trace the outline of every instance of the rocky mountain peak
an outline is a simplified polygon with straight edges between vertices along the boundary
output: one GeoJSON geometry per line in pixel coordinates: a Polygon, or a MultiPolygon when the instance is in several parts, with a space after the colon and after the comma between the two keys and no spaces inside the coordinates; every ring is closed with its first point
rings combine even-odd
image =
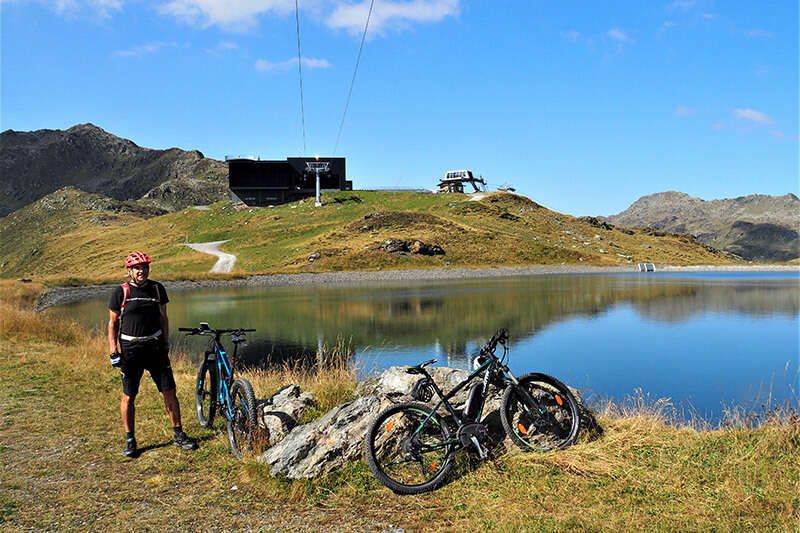
{"type": "Polygon", "coordinates": [[[39,130],[27,132],[6,131],[0,134],[0,217],[5,215],[50,193],[65,186],[74,186],[84,191],[103,194],[118,200],[137,200],[167,182],[177,180],[176,185],[168,188],[172,193],[163,207],[170,209],[179,208],[196,203],[209,203],[225,198],[227,189],[227,169],[225,163],[206,158],[198,150],[186,151],[176,148],[157,150],[144,148],[129,140],[114,135],[91,123],[74,125],[66,130],[39,130]],[[184,199],[182,192],[187,182],[192,186],[184,199]]]}
{"type": "Polygon", "coordinates": [[[84,131],[101,133],[104,134],[109,134],[105,130],[91,123],[85,123],[81,124],[77,124],[69,128],[65,131],[69,133],[84,132],[84,131]]]}
{"type": "Polygon", "coordinates": [[[605,219],[618,226],[649,228],[671,232],[691,234],[704,244],[738,255],[746,259],[778,261],[791,260],[800,256],[800,200],[792,192],[782,196],[755,194],[725,199],[703,200],[678,191],[670,191],[643,196],[622,212],[605,219]]]}

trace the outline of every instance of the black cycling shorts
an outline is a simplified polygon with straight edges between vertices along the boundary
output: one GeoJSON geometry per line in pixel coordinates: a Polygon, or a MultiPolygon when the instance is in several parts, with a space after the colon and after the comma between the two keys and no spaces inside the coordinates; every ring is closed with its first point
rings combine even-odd
{"type": "Polygon", "coordinates": [[[135,397],[138,392],[141,379],[145,369],[149,372],[159,392],[174,390],[176,386],[168,354],[168,348],[164,343],[156,341],[147,343],[122,343],[121,369],[123,393],[130,397],[135,397]]]}

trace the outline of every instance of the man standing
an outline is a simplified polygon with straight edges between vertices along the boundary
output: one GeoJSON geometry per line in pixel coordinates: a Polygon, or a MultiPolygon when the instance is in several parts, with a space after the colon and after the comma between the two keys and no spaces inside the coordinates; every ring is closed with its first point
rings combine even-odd
{"type": "Polygon", "coordinates": [[[169,300],[162,284],[149,279],[150,258],[142,252],[132,252],[124,261],[130,279],[113,290],[109,302],[108,342],[111,354],[110,359],[112,366],[120,368],[122,376],[121,418],[126,434],[126,443],[122,454],[128,457],[134,457],[138,454],[135,436],[135,399],[144,370],[148,371],[164,399],[165,406],[174,430],[174,445],[191,451],[197,449],[197,443],[182,430],[180,408],[176,393],[176,387],[169,359],[169,327],[166,305],[169,300]]]}

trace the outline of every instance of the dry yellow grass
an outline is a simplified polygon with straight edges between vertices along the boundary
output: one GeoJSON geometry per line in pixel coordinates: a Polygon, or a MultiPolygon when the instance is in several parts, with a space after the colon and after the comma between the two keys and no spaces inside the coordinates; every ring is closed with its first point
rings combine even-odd
{"type": "Polygon", "coordinates": [[[61,343],[68,346],[88,344],[92,338],[86,330],[74,321],[65,319],[45,317],[4,301],[0,305],[0,334],[4,338],[17,342],[38,341],[61,343]]]}
{"type": "Polygon", "coordinates": [[[32,309],[35,304],[38,300],[39,296],[44,288],[43,284],[39,283],[26,283],[8,280],[0,280],[0,302],[11,306],[23,309],[32,309]]]}
{"type": "Polygon", "coordinates": [[[268,397],[287,384],[298,384],[302,390],[313,392],[317,405],[307,417],[316,417],[336,406],[354,398],[354,394],[357,383],[356,370],[351,361],[353,352],[351,342],[340,339],[335,346],[322,346],[322,352],[317,354],[313,364],[299,362],[294,364],[288,362],[269,369],[258,369],[245,371],[240,373],[249,380],[257,391],[268,397]]]}

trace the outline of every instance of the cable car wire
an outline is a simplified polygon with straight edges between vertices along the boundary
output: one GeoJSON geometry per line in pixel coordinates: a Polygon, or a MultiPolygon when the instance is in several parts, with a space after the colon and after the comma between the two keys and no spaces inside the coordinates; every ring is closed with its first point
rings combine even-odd
{"type": "Polygon", "coordinates": [[[300,100],[302,129],[303,149],[303,155],[305,156],[307,152],[306,143],[306,133],[304,111],[304,97],[303,84],[302,69],[301,46],[300,28],[299,5],[299,0],[295,0],[296,14],[296,24],[297,46],[298,69],[299,79],[300,100]]]}
{"type": "Polygon", "coordinates": [[[366,36],[375,0],[371,0],[365,26],[358,52],[354,70],[349,89],[344,110],[337,134],[333,155],[336,155],[346,115],[348,111],[354,85],[366,36]]]}

